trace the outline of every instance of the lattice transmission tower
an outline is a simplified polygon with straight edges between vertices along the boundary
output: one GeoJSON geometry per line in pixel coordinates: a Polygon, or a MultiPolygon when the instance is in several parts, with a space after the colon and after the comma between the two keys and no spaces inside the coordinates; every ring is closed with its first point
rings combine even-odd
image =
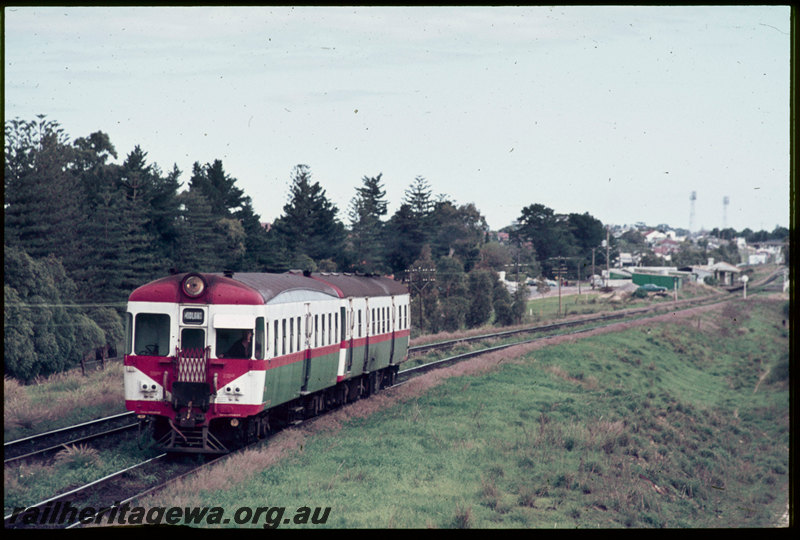
{"type": "Polygon", "coordinates": [[[723,230],[727,228],[727,208],[729,204],[729,197],[724,195],[723,200],[723,230]]]}

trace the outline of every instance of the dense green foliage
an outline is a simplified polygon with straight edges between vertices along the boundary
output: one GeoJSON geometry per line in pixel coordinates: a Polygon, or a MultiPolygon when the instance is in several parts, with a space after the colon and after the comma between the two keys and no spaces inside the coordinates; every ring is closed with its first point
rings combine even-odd
{"type": "MultiPolygon", "coordinates": [[[[86,352],[105,343],[106,333],[95,321],[88,316],[85,308],[74,305],[77,295],[77,286],[67,275],[60,261],[51,255],[41,260],[35,260],[18,248],[4,246],[4,366],[5,374],[29,381],[37,376],[61,371],[78,363],[86,352]]],[[[114,320],[108,321],[109,312],[95,314],[116,338],[120,337],[119,327],[114,320]]]]}

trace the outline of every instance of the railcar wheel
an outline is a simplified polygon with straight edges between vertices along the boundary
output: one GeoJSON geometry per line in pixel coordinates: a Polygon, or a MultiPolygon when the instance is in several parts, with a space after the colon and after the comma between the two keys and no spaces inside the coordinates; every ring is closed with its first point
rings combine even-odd
{"type": "Polygon", "coordinates": [[[248,418],[244,420],[245,424],[242,429],[244,430],[246,434],[245,438],[246,444],[250,444],[254,442],[258,439],[259,425],[259,420],[256,418],[248,418]]]}
{"type": "Polygon", "coordinates": [[[380,382],[381,376],[380,372],[373,372],[369,374],[368,383],[368,388],[367,395],[372,395],[378,392],[380,388],[380,382]]]}

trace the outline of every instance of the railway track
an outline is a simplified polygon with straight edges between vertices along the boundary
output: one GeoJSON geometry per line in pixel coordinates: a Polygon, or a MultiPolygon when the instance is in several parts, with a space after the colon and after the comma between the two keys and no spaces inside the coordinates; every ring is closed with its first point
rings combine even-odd
{"type": "MultiPolygon", "coordinates": [[[[199,465],[188,459],[177,459],[170,462],[166,453],[131,467],[127,468],[85,485],[28,507],[25,511],[33,509],[51,514],[47,523],[25,523],[25,513],[21,511],[4,516],[4,527],[9,528],[23,527],[44,528],[67,528],[81,525],[80,518],[64,522],[52,516],[58,503],[60,512],[68,504],[85,509],[91,503],[91,509],[100,511],[82,517],[84,523],[109,523],[108,516],[111,510],[159,489],[176,480],[228,457],[222,456],[199,465]],[[157,478],[155,484],[150,478],[157,478]]],[[[732,297],[723,293],[716,295],[605,314],[545,325],[464,338],[409,348],[409,353],[416,355],[435,350],[450,348],[458,344],[515,336],[520,334],[558,331],[582,325],[588,327],[569,331],[565,334],[578,334],[615,323],[620,319],[637,318],[664,311],[686,309],[697,306],[729,301],[732,297]]],[[[453,364],[465,359],[549,337],[549,335],[499,345],[468,352],[448,358],[409,368],[399,372],[396,385],[402,384],[411,378],[431,370],[453,364]]],[[[753,294],[772,279],[768,279],[751,287],[753,294]]],[[[6,444],[20,446],[26,439],[6,444]]],[[[116,417],[129,416],[124,414],[116,417]]]]}
{"type": "Polygon", "coordinates": [[[138,424],[133,413],[127,412],[43,433],[4,443],[4,465],[35,457],[40,458],[56,452],[62,449],[67,445],[81,444],[103,438],[115,436],[136,429],[138,424]]]}
{"type": "MultiPolygon", "coordinates": [[[[560,322],[474,336],[464,337],[451,340],[416,346],[409,347],[409,356],[418,355],[437,350],[450,348],[457,345],[493,339],[500,339],[522,334],[551,332],[573,327],[609,321],[635,317],[665,311],[684,309],[701,305],[725,301],[730,299],[732,295],[742,291],[742,286],[725,289],[729,294],[722,292],[707,296],[662,303],[655,305],[587,316],[560,322]]],[[[783,274],[783,270],[778,270],[756,283],[751,284],[749,288],[752,295],[767,290],[774,281],[783,274]]]]}
{"type": "Polygon", "coordinates": [[[446,341],[416,346],[409,348],[409,355],[418,355],[437,350],[450,348],[457,345],[494,339],[500,339],[523,334],[552,332],[574,327],[623,319],[633,318],[649,314],[693,307],[700,305],[727,300],[729,296],[722,294],[717,295],[660,304],[653,306],[623,310],[617,312],[586,316],[555,323],[474,336],[464,337],[446,341]]]}
{"type": "Polygon", "coordinates": [[[4,517],[4,528],[72,528],[83,524],[98,523],[108,523],[109,513],[112,509],[196,471],[211,461],[199,465],[192,459],[173,459],[165,453],[52,497],[23,509],[19,507],[4,517]],[[156,478],[155,487],[152,479],[156,478]]]}

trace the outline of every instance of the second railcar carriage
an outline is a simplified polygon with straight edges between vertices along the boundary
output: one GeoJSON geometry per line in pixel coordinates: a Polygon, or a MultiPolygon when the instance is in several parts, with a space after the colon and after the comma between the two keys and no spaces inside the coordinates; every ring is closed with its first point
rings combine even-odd
{"type": "Polygon", "coordinates": [[[124,380],[126,407],[148,423],[158,444],[167,450],[189,452],[226,452],[232,444],[263,436],[272,425],[293,423],[331,407],[366,396],[393,382],[400,363],[407,358],[410,329],[408,290],[391,278],[342,274],[256,273],[217,274],[189,273],[166,277],[137,288],[129,297],[124,380]]]}

